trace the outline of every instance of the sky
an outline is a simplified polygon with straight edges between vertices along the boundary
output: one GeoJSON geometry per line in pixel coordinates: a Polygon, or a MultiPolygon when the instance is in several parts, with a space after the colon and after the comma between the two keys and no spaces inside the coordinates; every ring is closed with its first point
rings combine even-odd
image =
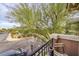
{"type": "MultiPolygon", "coordinates": [[[[10,22],[8,18],[6,18],[7,14],[9,11],[9,9],[5,6],[6,5],[1,3],[0,4],[0,28],[11,28],[15,26],[19,26],[19,24],[14,22],[10,22]]],[[[7,5],[11,7],[14,7],[15,4],[5,4],[7,5]]]]}
{"type": "MultiPolygon", "coordinates": [[[[9,19],[6,18],[7,14],[9,11],[9,9],[4,5],[8,5],[10,7],[15,7],[16,4],[12,3],[7,4],[9,3],[6,4],[0,3],[0,28],[11,28],[15,26],[20,26],[20,24],[14,22],[10,22],[9,19]]],[[[76,12],[76,16],[75,14],[72,18],[78,18],[79,21],[79,11],[77,14],[76,12]]]]}

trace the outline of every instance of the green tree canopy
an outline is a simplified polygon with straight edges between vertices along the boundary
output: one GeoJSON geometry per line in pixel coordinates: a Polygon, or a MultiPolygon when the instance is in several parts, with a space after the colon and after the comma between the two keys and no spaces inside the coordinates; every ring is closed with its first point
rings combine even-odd
{"type": "Polygon", "coordinates": [[[39,5],[35,4],[37,5],[32,4],[31,3],[29,7],[29,4],[24,4],[26,3],[22,4],[19,4],[15,7],[17,8],[12,9],[10,13],[10,16],[15,18],[16,20],[17,21],[21,23],[22,28],[21,29],[22,33],[29,35],[35,36],[40,38],[44,41],[46,41],[51,38],[49,37],[51,33],[63,33],[64,31],[64,29],[68,13],[67,7],[66,9],[67,4],[54,4],[56,3],[52,4],[37,4],[39,5]]]}

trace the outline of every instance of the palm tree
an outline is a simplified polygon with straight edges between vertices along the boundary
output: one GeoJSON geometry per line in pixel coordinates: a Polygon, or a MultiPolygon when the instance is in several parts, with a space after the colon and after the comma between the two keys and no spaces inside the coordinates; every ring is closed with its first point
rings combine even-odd
{"type": "Polygon", "coordinates": [[[68,29],[69,27],[68,31],[70,35],[71,34],[79,35],[79,21],[75,22],[70,22],[69,25],[68,29]]]}
{"type": "Polygon", "coordinates": [[[49,4],[47,10],[45,10],[46,12],[45,13],[48,18],[51,19],[52,27],[54,33],[63,33],[65,29],[65,27],[64,29],[67,19],[68,11],[66,7],[68,5],[66,4],[62,4],[58,3],[60,4],[49,4]]]}
{"type": "Polygon", "coordinates": [[[17,8],[12,9],[10,13],[10,15],[13,19],[13,16],[17,21],[21,23],[22,27],[20,31],[24,34],[31,35],[32,36],[41,38],[44,42],[48,41],[49,38],[50,40],[50,34],[54,32],[55,33],[61,33],[63,30],[64,25],[63,27],[66,17],[67,13],[66,4],[44,4],[46,5],[42,4],[38,5],[39,8],[36,7],[38,6],[34,5],[29,6],[31,4],[20,4],[15,7],[17,8]],[[32,6],[33,8],[30,7],[32,6]],[[63,26],[62,24],[63,21],[63,26]],[[50,23],[51,21],[51,25],[50,23]]]}
{"type": "Polygon", "coordinates": [[[10,14],[11,16],[12,17],[13,17],[18,21],[21,23],[22,27],[22,29],[21,27],[22,31],[21,29],[22,33],[29,35],[31,35],[36,36],[40,38],[44,41],[47,41],[48,37],[48,33],[46,32],[49,30],[41,28],[43,27],[43,25],[40,20],[41,20],[42,14],[41,16],[41,11],[38,9],[32,10],[32,8],[31,8],[26,4],[19,4],[16,8],[12,9],[10,14]]]}

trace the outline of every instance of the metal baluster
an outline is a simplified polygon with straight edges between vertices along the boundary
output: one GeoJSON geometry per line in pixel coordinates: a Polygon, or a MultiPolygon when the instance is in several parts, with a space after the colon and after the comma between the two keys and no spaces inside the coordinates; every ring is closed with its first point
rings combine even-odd
{"type": "Polygon", "coordinates": [[[48,54],[47,45],[46,46],[46,56],[48,54]]]}
{"type": "Polygon", "coordinates": [[[43,57],[44,55],[44,46],[43,48],[43,57]]]}
{"type": "Polygon", "coordinates": [[[36,56],[36,52],[35,54],[32,56],[36,56]]]}
{"type": "Polygon", "coordinates": [[[42,57],[43,55],[43,48],[41,51],[42,57]]]}
{"type": "Polygon", "coordinates": [[[35,53],[35,56],[39,56],[39,51],[35,53]]]}
{"type": "Polygon", "coordinates": [[[47,43],[46,47],[47,55],[48,53],[48,45],[47,43]]]}
{"type": "Polygon", "coordinates": [[[48,55],[48,46],[46,44],[46,51],[48,55]]]}
{"type": "Polygon", "coordinates": [[[40,54],[40,51],[38,51],[38,55],[37,56],[41,55],[40,54]]]}
{"type": "Polygon", "coordinates": [[[46,46],[46,50],[45,48],[46,54],[47,56],[47,44],[46,46]]]}
{"type": "Polygon", "coordinates": [[[40,51],[41,53],[41,57],[43,54],[42,53],[42,49],[40,51]]]}
{"type": "Polygon", "coordinates": [[[45,50],[45,46],[43,49],[43,57],[45,54],[44,55],[45,50]]]}
{"type": "Polygon", "coordinates": [[[46,54],[48,54],[47,45],[46,46],[46,54]]]}
{"type": "Polygon", "coordinates": [[[44,48],[44,57],[46,54],[46,45],[44,48]]]}
{"type": "Polygon", "coordinates": [[[44,55],[45,53],[44,57],[46,54],[46,45],[44,48],[44,55]]]}

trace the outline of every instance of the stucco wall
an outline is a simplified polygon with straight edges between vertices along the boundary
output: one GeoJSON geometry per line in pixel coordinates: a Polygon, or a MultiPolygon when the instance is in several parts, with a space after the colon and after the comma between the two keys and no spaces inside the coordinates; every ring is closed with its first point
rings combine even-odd
{"type": "MultiPolygon", "coordinates": [[[[72,56],[79,56],[79,39],[78,41],[79,38],[75,39],[71,40],[73,39],[67,39],[69,38],[66,39],[63,37],[64,38],[60,37],[57,39],[58,38],[54,39],[53,43],[64,43],[64,51],[67,55],[72,56]]],[[[55,49],[59,52],[62,52],[62,48],[57,48],[55,49]]],[[[68,35],[68,37],[69,37],[69,36],[68,35]]],[[[76,37],[75,36],[75,38],[76,38],[76,37]]]]}

